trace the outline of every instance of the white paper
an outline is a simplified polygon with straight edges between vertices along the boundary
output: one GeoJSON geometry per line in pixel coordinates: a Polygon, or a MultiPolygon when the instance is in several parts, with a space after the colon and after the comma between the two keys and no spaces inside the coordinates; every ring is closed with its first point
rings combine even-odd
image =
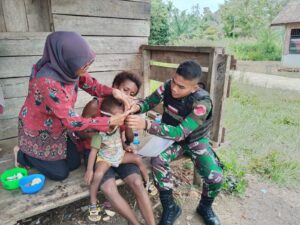
{"type": "Polygon", "coordinates": [[[157,136],[153,136],[137,153],[139,155],[147,157],[155,157],[165,150],[175,142],[172,140],[162,138],[157,136]]]}

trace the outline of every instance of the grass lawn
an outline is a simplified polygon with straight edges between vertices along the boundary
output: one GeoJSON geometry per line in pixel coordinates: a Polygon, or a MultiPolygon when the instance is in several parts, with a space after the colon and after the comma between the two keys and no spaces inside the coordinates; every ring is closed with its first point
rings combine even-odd
{"type": "MultiPolygon", "coordinates": [[[[286,91],[256,87],[236,82],[232,82],[231,96],[226,100],[225,107],[225,117],[224,121],[226,129],[226,143],[217,151],[226,167],[225,171],[226,181],[223,190],[231,192],[244,193],[247,183],[245,179],[245,174],[250,173],[256,173],[269,180],[281,186],[292,187],[300,186],[300,96],[297,92],[286,91]]],[[[162,82],[151,81],[151,91],[154,91],[162,82]]]]}
{"type": "Polygon", "coordinates": [[[279,185],[290,187],[300,186],[300,95],[294,92],[284,91],[255,87],[235,82],[232,85],[231,96],[227,99],[225,109],[226,144],[218,151],[227,168],[226,174],[229,179],[229,183],[224,189],[232,187],[238,192],[243,193],[247,182],[243,179],[245,173],[258,173],[264,178],[269,179],[279,185]]]}

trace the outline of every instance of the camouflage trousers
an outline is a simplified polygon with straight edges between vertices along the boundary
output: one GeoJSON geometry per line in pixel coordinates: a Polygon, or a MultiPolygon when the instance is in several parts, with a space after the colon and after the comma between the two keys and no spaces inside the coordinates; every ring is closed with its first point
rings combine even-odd
{"type": "Polygon", "coordinates": [[[223,181],[222,169],[220,168],[218,160],[215,155],[209,143],[208,138],[203,138],[198,141],[189,144],[181,143],[175,143],[168,148],[158,156],[151,159],[152,170],[154,179],[156,185],[159,190],[168,190],[173,188],[172,176],[172,172],[170,166],[171,161],[172,161],[184,154],[188,155],[191,159],[195,167],[203,180],[203,184],[202,195],[213,198],[217,196],[221,188],[223,181]]]}

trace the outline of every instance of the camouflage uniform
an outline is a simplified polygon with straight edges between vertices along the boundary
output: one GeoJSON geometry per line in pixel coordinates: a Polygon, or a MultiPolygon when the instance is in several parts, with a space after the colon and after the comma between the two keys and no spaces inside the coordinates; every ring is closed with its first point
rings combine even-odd
{"type": "Polygon", "coordinates": [[[162,85],[146,99],[139,103],[141,109],[141,113],[147,112],[158,104],[163,101],[164,107],[164,111],[161,124],[152,122],[148,132],[151,134],[165,138],[174,140],[175,143],[159,155],[151,160],[153,174],[156,185],[160,191],[173,189],[172,176],[170,166],[170,162],[183,154],[188,155],[192,160],[198,172],[203,179],[203,188],[202,195],[213,198],[217,195],[221,187],[223,181],[222,170],[209,143],[209,129],[212,123],[212,103],[207,91],[200,90],[181,99],[175,99],[171,96],[170,79],[162,85]]]}

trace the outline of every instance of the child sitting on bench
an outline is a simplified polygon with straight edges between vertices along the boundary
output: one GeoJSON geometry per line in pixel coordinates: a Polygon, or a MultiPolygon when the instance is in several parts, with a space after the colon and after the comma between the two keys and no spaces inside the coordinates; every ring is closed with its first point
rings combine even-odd
{"type": "MultiPolygon", "coordinates": [[[[144,180],[148,187],[149,180],[149,176],[146,168],[141,159],[138,155],[132,153],[126,152],[123,149],[119,125],[114,127],[111,127],[110,131],[103,133],[98,133],[92,137],[91,146],[91,151],[89,156],[87,170],[84,178],[87,184],[90,185],[90,206],[89,210],[90,212],[89,219],[92,221],[99,221],[101,218],[100,214],[100,209],[97,205],[97,193],[102,180],[103,176],[107,170],[111,167],[117,167],[121,164],[128,163],[132,163],[136,164],[139,168],[142,174],[144,180]]],[[[124,108],[123,104],[111,96],[104,98],[101,107],[101,114],[104,116],[110,116],[124,113],[124,108]]]]}

